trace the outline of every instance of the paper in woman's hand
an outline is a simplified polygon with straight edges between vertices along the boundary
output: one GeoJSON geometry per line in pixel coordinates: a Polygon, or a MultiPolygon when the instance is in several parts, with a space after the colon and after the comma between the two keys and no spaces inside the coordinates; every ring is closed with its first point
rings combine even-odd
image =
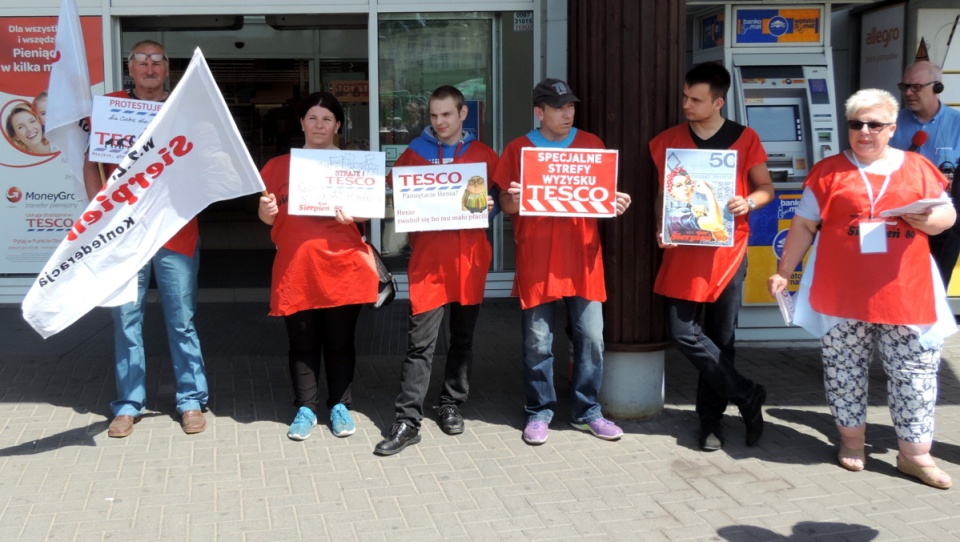
{"type": "Polygon", "coordinates": [[[951,199],[937,198],[935,199],[922,199],[901,207],[880,212],[880,217],[884,218],[901,216],[907,214],[919,214],[924,213],[929,209],[942,205],[951,204],[951,199]]]}
{"type": "Polygon", "coordinates": [[[793,323],[794,311],[795,309],[793,297],[787,290],[782,290],[774,294],[782,315],[785,324],[789,326],[793,323]]]}

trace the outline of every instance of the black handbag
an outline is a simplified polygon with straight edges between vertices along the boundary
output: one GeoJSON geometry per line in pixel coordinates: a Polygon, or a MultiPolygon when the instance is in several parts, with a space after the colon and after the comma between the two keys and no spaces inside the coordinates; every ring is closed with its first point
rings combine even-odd
{"type": "Polygon", "coordinates": [[[379,277],[378,294],[377,301],[371,304],[372,308],[377,309],[387,305],[394,300],[398,289],[397,281],[386,265],[379,251],[371,244],[367,242],[373,252],[379,277]]]}

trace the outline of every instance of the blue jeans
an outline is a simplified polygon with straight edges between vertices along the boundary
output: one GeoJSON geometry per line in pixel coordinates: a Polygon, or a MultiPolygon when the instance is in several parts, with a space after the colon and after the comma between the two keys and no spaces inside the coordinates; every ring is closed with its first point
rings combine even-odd
{"type": "Polygon", "coordinates": [[[734,367],[735,355],[735,332],[746,270],[746,257],[728,285],[715,302],[698,302],[666,297],[668,332],[681,353],[699,370],[696,409],[701,421],[719,422],[729,402],[740,406],[750,401],[755,389],[755,384],[738,373],[734,367]]]}
{"type": "MultiPolygon", "coordinates": [[[[602,378],[603,354],[603,320],[601,303],[578,297],[566,297],[562,299],[566,307],[574,349],[572,421],[579,424],[588,423],[602,417],[600,405],[598,399],[602,378]]],[[[553,418],[556,401],[553,372],[554,358],[552,350],[554,331],[555,307],[560,300],[522,310],[523,372],[526,401],[525,412],[529,421],[537,420],[549,423],[553,418]]]]}
{"type": "Polygon", "coordinates": [[[137,416],[143,413],[146,399],[145,380],[146,365],[142,331],[145,308],[144,300],[150,282],[151,268],[155,271],[161,301],[176,385],[176,404],[178,413],[199,409],[208,401],[208,388],[198,336],[193,322],[197,299],[197,276],[199,265],[199,247],[192,258],[163,248],[138,273],[138,287],[137,300],[111,309],[114,323],[117,399],[110,403],[114,416],[124,415],[137,416]]]}

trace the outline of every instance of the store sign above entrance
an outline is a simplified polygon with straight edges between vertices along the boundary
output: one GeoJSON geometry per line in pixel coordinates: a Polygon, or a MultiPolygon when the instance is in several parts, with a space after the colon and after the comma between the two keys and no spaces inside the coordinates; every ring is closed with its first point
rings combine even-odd
{"type": "Polygon", "coordinates": [[[355,80],[351,81],[333,81],[330,83],[331,87],[331,93],[342,103],[367,103],[369,100],[369,82],[366,80],[355,80]]]}
{"type": "Polygon", "coordinates": [[[823,12],[822,8],[771,9],[767,8],[751,8],[737,7],[735,11],[736,32],[734,38],[734,46],[784,46],[807,45],[822,45],[823,41],[822,30],[823,12]]]}

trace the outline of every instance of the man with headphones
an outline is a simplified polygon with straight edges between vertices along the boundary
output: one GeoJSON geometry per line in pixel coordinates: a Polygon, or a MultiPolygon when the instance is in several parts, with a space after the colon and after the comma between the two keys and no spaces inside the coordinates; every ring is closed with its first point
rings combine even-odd
{"type": "MultiPolygon", "coordinates": [[[[889,143],[892,147],[920,153],[946,174],[954,169],[960,159],[960,112],[941,103],[938,95],[944,91],[941,68],[930,61],[918,61],[908,66],[898,87],[903,95],[903,107],[898,114],[896,130],[889,143]],[[919,131],[925,132],[927,137],[916,137],[919,131]]],[[[945,287],[949,284],[950,278],[960,254],[960,225],[956,225],[938,235],[930,237],[930,248],[940,270],[945,287]]],[[[951,183],[950,192],[955,207],[960,213],[960,183],[951,183]]]]}

